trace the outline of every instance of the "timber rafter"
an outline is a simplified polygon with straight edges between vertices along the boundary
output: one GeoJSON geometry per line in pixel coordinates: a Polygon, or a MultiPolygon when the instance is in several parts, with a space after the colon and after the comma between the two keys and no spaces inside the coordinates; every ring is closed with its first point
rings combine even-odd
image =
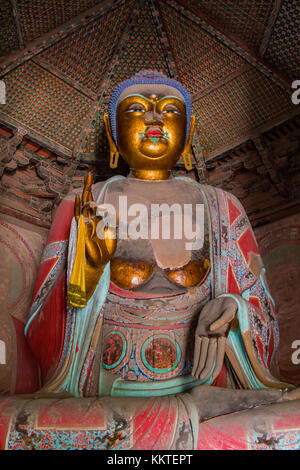
{"type": "Polygon", "coordinates": [[[267,76],[280,87],[286,89],[290,90],[292,79],[286,75],[283,71],[272,65],[268,61],[261,57],[260,53],[247,45],[233,34],[226,31],[218,24],[216,22],[205,15],[197,11],[189,4],[188,0],[166,0],[167,3],[173,8],[191,21],[198,25],[235,52],[241,57],[259,70],[267,76]]]}
{"type": "MultiPolygon", "coordinates": [[[[155,0],[149,0],[150,6],[155,24],[159,35],[167,64],[170,72],[170,76],[176,79],[180,80],[180,77],[176,63],[176,61],[172,47],[168,37],[167,30],[164,24],[163,16],[162,15],[159,6],[155,0]]],[[[207,179],[207,173],[199,137],[198,132],[196,127],[194,132],[193,145],[194,155],[196,162],[197,170],[200,181],[205,182],[207,179]]]]}
{"type": "Polygon", "coordinates": [[[108,84],[111,76],[113,75],[115,66],[116,66],[119,60],[119,56],[121,52],[123,46],[126,42],[130,31],[134,24],[139,6],[136,4],[129,16],[127,23],[123,32],[120,37],[118,44],[117,44],[114,56],[112,58],[107,71],[102,81],[98,91],[97,96],[86,119],[81,132],[77,139],[73,153],[76,159],[80,159],[81,156],[84,151],[88,139],[93,129],[93,122],[99,112],[100,114],[104,101],[104,97],[106,90],[108,84]]]}
{"type": "Polygon", "coordinates": [[[106,13],[122,6],[125,2],[125,0],[105,0],[105,1],[87,10],[56,28],[41,36],[29,43],[21,50],[8,55],[0,62],[0,72],[2,76],[23,63],[29,60],[33,57],[80,28],[94,20],[102,16],[106,13]]]}
{"type": "Polygon", "coordinates": [[[20,48],[24,48],[25,44],[22,33],[20,23],[19,13],[18,9],[17,2],[16,0],[10,0],[11,7],[15,22],[17,30],[19,44],[20,48]]]}
{"type": "Polygon", "coordinates": [[[222,156],[228,152],[244,144],[248,141],[256,138],[262,134],[284,123],[290,119],[295,117],[300,116],[300,105],[289,111],[284,113],[280,116],[260,126],[236,140],[208,154],[205,158],[206,164],[222,159],[222,156]]]}
{"type": "Polygon", "coordinates": [[[268,23],[264,32],[264,34],[259,50],[261,57],[263,57],[267,49],[270,38],[272,34],[273,28],[275,24],[280,8],[281,8],[282,0],[275,0],[273,6],[272,11],[271,11],[268,23]]]}

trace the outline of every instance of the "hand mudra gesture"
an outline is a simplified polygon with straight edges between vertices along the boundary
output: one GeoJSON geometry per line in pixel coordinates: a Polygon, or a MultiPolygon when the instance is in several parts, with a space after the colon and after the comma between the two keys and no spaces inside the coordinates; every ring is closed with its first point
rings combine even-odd
{"type": "Polygon", "coordinates": [[[97,227],[99,223],[104,217],[97,215],[97,204],[94,202],[91,187],[92,189],[92,175],[90,171],[85,179],[81,200],[77,193],[75,197],[74,216],[76,221],[79,222],[80,216],[84,216],[85,230],[85,244],[87,260],[92,267],[97,268],[104,266],[108,262],[109,262],[115,251],[116,247],[116,236],[114,231],[107,227],[103,228],[103,237],[99,238],[97,234],[97,227]]]}
{"type": "Polygon", "coordinates": [[[208,377],[211,372],[214,380],[220,373],[224,360],[226,340],[231,324],[236,315],[238,306],[236,301],[229,297],[220,297],[210,300],[201,310],[195,335],[195,340],[193,365],[192,374],[195,378],[202,380],[208,377]]]}

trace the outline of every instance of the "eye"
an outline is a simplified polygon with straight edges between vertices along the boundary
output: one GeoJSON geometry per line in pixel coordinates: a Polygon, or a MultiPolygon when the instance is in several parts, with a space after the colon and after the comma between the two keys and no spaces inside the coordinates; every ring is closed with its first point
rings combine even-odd
{"type": "Polygon", "coordinates": [[[130,113],[139,112],[145,113],[145,109],[143,107],[136,105],[133,106],[126,110],[126,112],[130,113]]]}
{"type": "Polygon", "coordinates": [[[178,109],[172,108],[168,108],[166,109],[165,109],[161,112],[164,114],[170,113],[174,114],[178,114],[179,116],[180,112],[178,109]]]}

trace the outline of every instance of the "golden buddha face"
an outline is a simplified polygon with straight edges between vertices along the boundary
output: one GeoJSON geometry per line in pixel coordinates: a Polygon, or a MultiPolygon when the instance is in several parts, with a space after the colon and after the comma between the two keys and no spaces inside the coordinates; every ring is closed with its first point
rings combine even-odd
{"type": "Polygon", "coordinates": [[[158,87],[154,85],[142,86],[126,90],[125,96],[121,96],[118,104],[116,120],[117,128],[117,145],[119,152],[132,169],[145,170],[168,170],[172,168],[179,158],[185,147],[187,122],[186,107],[182,96],[177,90],[169,86],[158,87]]]}

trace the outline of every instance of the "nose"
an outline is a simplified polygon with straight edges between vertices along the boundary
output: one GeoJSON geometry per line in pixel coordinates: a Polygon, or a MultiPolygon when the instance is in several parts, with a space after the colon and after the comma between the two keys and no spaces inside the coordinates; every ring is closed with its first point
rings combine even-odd
{"type": "Polygon", "coordinates": [[[145,124],[148,125],[157,125],[162,126],[163,124],[163,115],[157,111],[157,109],[155,103],[152,107],[152,109],[145,113],[145,124]]]}

